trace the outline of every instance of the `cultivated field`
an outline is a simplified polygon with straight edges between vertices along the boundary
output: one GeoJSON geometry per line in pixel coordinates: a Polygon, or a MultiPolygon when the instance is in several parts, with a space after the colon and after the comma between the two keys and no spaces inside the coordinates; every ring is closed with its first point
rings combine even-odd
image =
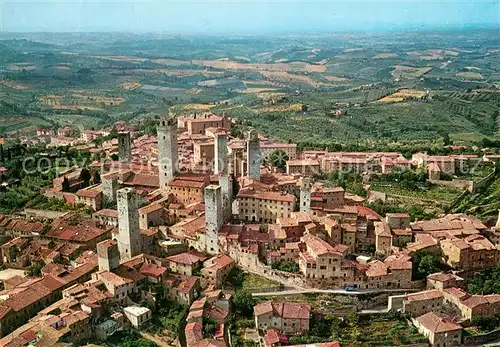
{"type": "Polygon", "coordinates": [[[469,71],[471,72],[460,72],[456,74],[457,77],[461,77],[465,78],[470,79],[482,80],[483,78],[483,77],[480,73],[469,71]]]}
{"type": "Polygon", "coordinates": [[[380,102],[385,103],[398,102],[402,102],[410,98],[414,99],[418,99],[422,98],[428,94],[424,91],[406,89],[402,89],[388,96],[382,98],[377,101],[380,102]]]}
{"type": "Polygon", "coordinates": [[[137,89],[141,87],[142,86],[141,83],[135,82],[124,82],[120,84],[120,88],[131,90],[137,89]]]}
{"type": "Polygon", "coordinates": [[[395,67],[394,65],[394,69],[392,72],[393,77],[395,78],[412,79],[420,77],[425,74],[432,70],[432,67],[422,67],[420,68],[400,65],[396,65],[395,67]]]}
{"type": "Polygon", "coordinates": [[[375,59],[380,59],[397,58],[398,56],[398,54],[394,53],[380,53],[373,57],[375,59]]]}
{"type": "Polygon", "coordinates": [[[0,80],[0,84],[4,86],[19,90],[24,90],[29,89],[29,86],[21,84],[11,80],[0,80]]]}

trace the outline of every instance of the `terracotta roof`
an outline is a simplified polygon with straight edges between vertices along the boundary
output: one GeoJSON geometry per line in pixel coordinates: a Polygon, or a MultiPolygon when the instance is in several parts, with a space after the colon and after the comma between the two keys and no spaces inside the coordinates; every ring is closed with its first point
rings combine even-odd
{"type": "Polygon", "coordinates": [[[429,291],[424,291],[412,294],[407,295],[405,299],[405,300],[410,301],[422,301],[435,299],[442,298],[443,296],[442,292],[438,290],[427,290],[429,291]]]}
{"type": "Polygon", "coordinates": [[[326,254],[335,254],[333,253],[339,254],[340,252],[334,248],[334,247],[318,237],[310,234],[301,237],[301,241],[305,244],[314,252],[316,256],[326,254]]]}
{"type": "Polygon", "coordinates": [[[76,195],[80,197],[91,198],[95,198],[99,196],[102,192],[102,189],[100,185],[95,185],[85,188],[81,189],[76,192],[76,195]]]}
{"type": "Polygon", "coordinates": [[[185,329],[186,340],[187,346],[191,346],[196,343],[202,340],[203,340],[202,325],[198,323],[188,323],[185,328],[185,329]]]}
{"type": "Polygon", "coordinates": [[[234,260],[228,256],[224,254],[220,254],[212,258],[205,262],[205,263],[209,263],[212,265],[207,266],[206,269],[217,270],[225,268],[230,265],[234,263],[234,260]]]}
{"type": "Polygon", "coordinates": [[[118,218],[118,211],[113,209],[102,209],[94,213],[94,216],[104,216],[114,218],[118,218]]]}
{"type": "Polygon", "coordinates": [[[271,328],[272,329],[268,329],[266,334],[264,338],[265,344],[266,347],[271,347],[276,344],[280,344],[284,345],[288,344],[288,340],[286,336],[282,333],[276,330],[271,328]]]}
{"type": "Polygon", "coordinates": [[[454,322],[448,317],[444,315],[433,312],[428,313],[416,318],[416,321],[425,328],[435,333],[442,333],[454,331],[462,330],[462,326],[454,322]]]}
{"type": "Polygon", "coordinates": [[[272,317],[279,317],[291,319],[310,319],[311,305],[308,303],[303,303],[281,302],[273,302],[267,301],[258,304],[254,306],[254,310],[255,316],[259,316],[263,314],[272,313],[272,317]]]}
{"type": "Polygon", "coordinates": [[[143,264],[139,271],[140,271],[140,273],[146,276],[154,277],[158,277],[163,275],[167,272],[167,268],[165,267],[159,266],[155,264],[151,263],[150,264],[144,263],[146,264],[143,264]]]}
{"type": "Polygon", "coordinates": [[[428,281],[429,280],[433,280],[439,282],[445,282],[451,280],[457,279],[461,279],[461,278],[451,273],[435,273],[427,276],[428,281]]]}
{"type": "Polygon", "coordinates": [[[171,256],[165,258],[169,261],[177,263],[189,265],[193,265],[197,263],[197,262],[201,262],[205,260],[206,258],[203,254],[196,252],[191,251],[193,252],[186,252],[171,256]]]}
{"type": "Polygon", "coordinates": [[[138,210],[139,214],[145,214],[150,213],[164,209],[164,207],[159,203],[154,202],[142,208],[141,208],[138,210]]]}

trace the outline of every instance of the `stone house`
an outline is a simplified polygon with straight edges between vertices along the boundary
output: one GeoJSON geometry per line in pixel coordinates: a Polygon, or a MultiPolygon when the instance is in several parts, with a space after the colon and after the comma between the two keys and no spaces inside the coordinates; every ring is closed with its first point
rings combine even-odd
{"type": "Polygon", "coordinates": [[[201,280],[201,284],[203,287],[208,286],[216,289],[221,287],[224,279],[226,276],[235,265],[234,260],[228,256],[223,254],[220,254],[204,262],[204,267],[201,272],[202,276],[201,280]]]}
{"type": "Polygon", "coordinates": [[[291,334],[302,333],[309,331],[311,308],[310,304],[306,303],[276,302],[266,301],[254,306],[254,313],[256,329],[262,331],[266,331],[271,328],[275,329],[282,332],[291,334]]]}
{"type": "Polygon", "coordinates": [[[461,345],[463,327],[456,323],[450,318],[444,315],[433,312],[430,312],[416,318],[412,318],[413,323],[420,333],[427,337],[431,345],[435,347],[449,347],[461,345]]]}

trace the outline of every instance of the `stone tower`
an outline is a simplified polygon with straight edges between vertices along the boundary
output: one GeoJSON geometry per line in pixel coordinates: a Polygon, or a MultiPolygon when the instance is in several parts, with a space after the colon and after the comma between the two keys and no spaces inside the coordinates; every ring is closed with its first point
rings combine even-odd
{"type": "Polygon", "coordinates": [[[121,260],[127,260],[141,253],[142,249],[141,235],[139,225],[138,198],[133,188],[123,188],[117,191],[117,204],[119,229],[118,238],[118,247],[121,260]]]}
{"type": "Polygon", "coordinates": [[[249,132],[247,140],[247,175],[249,179],[260,180],[260,168],[261,160],[260,141],[258,137],[258,133],[253,130],[249,132]]]}
{"type": "Polygon", "coordinates": [[[303,177],[302,179],[300,191],[300,212],[304,212],[309,213],[311,212],[311,195],[312,183],[310,178],[308,177],[303,177]]]}
{"type": "Polygon", "coordinates": [[[160,188],[164,190],[168,183],[174,176],[178,169],[178,158],[177,135],[177,123],[175,119],[170,118],[161,120],[157,128],[158,152],[159,178],[160,188]]]}
{"type": "Polygon", "coordinates": [[[231,214],[232,190],[232,181],[230,177],[230,160],[228,152],[228,138],[226,132],[220,132],[215,135],[215,154],[214,173],[219,175],[219,184],[221,188],[223,215],[223,221],[225,222],[229,221],[231,214]]]}
{"type": "Polygon", "coordinates": [[[97,244],[97,250],[99,270],[101,271],[104,270],[111,271],[119,267],[120,263],[120,254],[118,249],[118,245],[116,240],[106,240],[97,244]]]}
{"type": "Polygon", "coordinates": [[[131,137],[130,132],[119,132],[118,135],[118,152],[119,162],[124,163],[130,163],[132,158],[132,148],[131,137]]]}
{"type": "Polygon", "coordinates": [[[218,239],[218,233],[223,224],[223,213],[222,198],[221,187],[218,185],[208,185],[205,189],[205,244],[206,242],[205,250],[210,254],[219,254],[218,239]]]}
{"type": "Polygon", "coordinates": [[[103,194],[103,198],[105,202],[112,204],[114,204],[116,201],[117,192],[118,188],[118,179],[117,174],[113,173],[111,174],[107,174],[102,176],[101,179],[101,185],[103,194]]]}
{"type": "Polygon", "coordinates": [[[221,188],[222,201],[223,215],[223,222],[225,223],[229,221],[231,217],[232,213],[231,209],[233,197],[233,193],[232,180],[231,176],[227,174],[219,176],[219,184],[221,188]]]}
{"type": "Polygon", "coordinates": [[[228,138],[226,132],[220,132],[215,134],[215,139],[214,172],[216,174],[228,174],[228,138]]]}

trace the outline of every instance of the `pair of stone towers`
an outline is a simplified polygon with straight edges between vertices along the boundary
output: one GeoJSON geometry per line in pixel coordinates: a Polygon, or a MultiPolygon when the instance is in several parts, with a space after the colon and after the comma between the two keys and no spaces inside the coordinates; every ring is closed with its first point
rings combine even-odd
{"type": "Polygon", "coordinates": [[[118,190],[116,195],[118,215],[118,234],[116,240],[106,240],[99,243],[97,247],[99,270],[106,270],[111,271],[119,267],[121,261],[125,261],[142,253],[142,242],[139,224],[139,215],[138,211],[139,197],[133,188],[123,188],[118,190]]]}

